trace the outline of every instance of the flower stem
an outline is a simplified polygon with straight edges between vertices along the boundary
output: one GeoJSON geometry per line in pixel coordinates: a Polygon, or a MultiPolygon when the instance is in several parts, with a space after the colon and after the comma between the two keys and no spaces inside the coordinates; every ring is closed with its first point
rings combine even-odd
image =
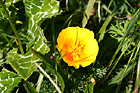
{"type": "Polygon", "coordinates": [[[54,82],[48,74],[43,70],[41,66],[39,66],[36,62],[35,64],[39,69],[50,81],[54,86],[58,92],[58,93],[62,93],[59,87],[58,87],[56,83],[54,83],[54,82]]]}
{"type": "MultiPolygon", "coordinates": [[[[55,38],[55,28],[54,23],[55,25],[54,19],[53,17],[52,21],[51,26],[52,24],[51,28],[52,26],[52,35],[53,43],[54,53],[56,53],[56,46],[55,41],[56,43],[55,38]]],[[[55,74],[56,81],[56,85],[57,83],[57,64],[56,55],[54,56],[55,64],[55,70],[56,76],[55,74]]]]}
{"type": "Polygon", "coordinates": [[[20,39],[19,35],[13,22],[12,23],[12,19],[9,14],[7,9],[6,8],[6,7],[2,1],[3,0],[0,0],[0,5],[2,5],[2,7],[4,10],[9,20],[11,26],[14,32],[16,37],[18,40],[19,44],[19,48],[21,52],[21,54],[25,54],[24,53],[21,40],[20,39]]]}

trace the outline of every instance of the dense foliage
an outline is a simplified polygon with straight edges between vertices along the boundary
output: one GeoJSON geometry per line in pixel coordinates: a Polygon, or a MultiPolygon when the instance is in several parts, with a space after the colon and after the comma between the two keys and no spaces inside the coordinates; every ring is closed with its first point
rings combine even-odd
{"type": "Polygon", "coordinates": [[[16,93],[53,93],[57,92],[70,93],[125,93],[138,93],[140,90],[140,23],[140,1],[136,0],[0,0],[0,93],[10,93],[8,92],[16,93]],[[99,52],[95,62],[89,66],[85,67],[79,67],[79,69],[69,66],[63,61],[61,56],[56,48],[57,42],[57,38],[60,32],[64,29],[68,27],[75,27],[77,26],[86,28],[94,32],[95,38],[98,42],[99,46],[99,52]]]}

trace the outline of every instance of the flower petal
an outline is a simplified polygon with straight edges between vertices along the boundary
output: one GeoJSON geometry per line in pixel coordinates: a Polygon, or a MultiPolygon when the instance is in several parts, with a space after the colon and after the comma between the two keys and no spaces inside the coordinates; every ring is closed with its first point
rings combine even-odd
{"type": "Polygon", "coordinates": [[[70,45],[73,46],[75,43],[76,39],[77,35],[76,37],[77,33],[77,28],[71,27],[69,27],[61,31],[58,37],[60,38],[57,39],[59,52],[61,50],[66,42],[70,45]]]}
{"type": "Polygon", "coordinates": [[[62,57],[63,56],[64,56],[63,59],[68,65],[69,66],[74,66],[77,70],[81,64],[82,67],[84,67],[88,66],[96,60],[96,57],[98,53],[99,49],[98,44],[96,40],[95,38],[94,40],[94,35],[93,31],[91,31],[85,28],[75,27],[69,27],[61,31],[57,39],[57,41],[58,45],[56,46],[62,57]]]}

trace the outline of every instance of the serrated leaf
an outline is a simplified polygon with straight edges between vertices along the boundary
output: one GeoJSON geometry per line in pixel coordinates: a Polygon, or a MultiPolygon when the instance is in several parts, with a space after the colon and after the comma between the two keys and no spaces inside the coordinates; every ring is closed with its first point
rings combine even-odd
{"type": "Polygon", "coordinates": [[[13,89],[14,87],[18,86],[19,82],[21,81],[21,77],[20,77],[16,74],[12,72],[10,72],[5,69],[3,69],[1,73],[0,71],[0,92],[3,93],[10,93],[13,89]]]}
{"type": "MultiPolygon", "coordinates": [[[[24,55],[19,54],[17,53],[18,49],[14,48],[8,53],[7,60],[7,62],[11,64],[11,65],[22,78],[26,80],[33,72],[37,67],[36,67],[34,63],[38,61],[40,61],[40,59],[30,51],[29,51],[24,55]]],[[[39,36],[38,36],[35,41],[34,46],[33,44],[33,48],[39,52],[41,52],[43,54],[47,53],[49,50],[48,46],[43,43],[45,42],[43,42],[41,37],[39,36]]]]}
{"type": "MultiPolygon", "coordinates": [[[[50,18],[57,15],[59,11],[59,2],[54,0],[26,0],[24,1],[25,9],[26,13],[29,18],[28,24],[28,28],[27,32],[28,34],[27,38],[29,42],[27,46],[27,47],[31,47],[38,52],[42,54],[44,54],[48,52],[49,50],[49,48],[44,41],[47,41],[44,35],[43,36],[43,32],[39,25],[40,24],[41,24],[43,18],[50,18]]],[[[7,62],[11,64],[12,66],[22,78],[26,80],[33,72],[36,68],[34,62],[40,61],[40,58],[39,58],[33,54],[30,50],[24,55],[21,55],[17,53],[17,49],[12,49],[8,54],[7,62]]]]}
{"type": "MultiPolygon", "coordinates": [[[[34,55],[31,51],[28,51],[24,56],[20,54],[17,53],[18,49],[17,48],[13,48],[8,54],[7,58],[7,62],[11,64],[11,65],[17,72],[22,78],[26,80],[33,72],[37,67],[36,67],[34,63],[38,61],[40,61],[40,59],[34,55]]],[[[41,51],[44,55],[44,52],[42,51],[46,51],[45,52],[49,50],[44,50],[45,48],[44,47],[40,48],[37,48],[37,47],[35,44],[36,49],[35,47],[36,51],[38,49],[39,50],[40,49],[40,53],[41,51]]]]}
{"type": "Polygon", "coordinates": [[[39,21],[40,21],[46,18],[52,18],[50,17],[55,16],[59,14],[60,14],[59,9],[59,2],[54,0],[25,0],[24,2],[25,6],[25,10],[27,15],[29,18],[28,33],[28,38],[36,38],[36,36],[41,35],[42,35],[40,29],[38,25],[39,21]]]}
{"type": "Polygon", "coordinates": [[[8,53],[7,58],[7,62],[11,64],[11,65],[16,71],[20,76],[26,80],[32,73],[36,68],[37,67],[33,64],[34,62],[35,60],[35,62],[38,61],[34,59],[36,59],[30,51],[28,52],[23,56],[17,53],[18,49],[16,48],[14,48],[8,53]]]}
{"type": "Polygon", "coordinates": [[[43,32],[39,25],[39,23],[40,25],[42,21],[43,23],[43,19],[46,18],[52,18],[50,17],[55,16],[59,14],[59,2],[54,0],[26,0],[24,1],[25,9],[26,13],[29,18],[28,29],[27,33],[28,33],[27,39],[28,38],[30,42],[29,44],[28,42],[29,47],[30,47],[32,42],[37,38],[39,39],[33,44],[37,45],[32,48],[36,50],[37,50],[37,51],[42,53],[43,55],[46,51],[44,50],[48,49],[48,48],[44,42],[45,41],[47,41],[43,34],[43,32]],[[44,47],[43,51],[40,51],[41,47],[42,48],[44,47]]]}
{"type": "Polygon", "coordinates": [[[124,34],[121,30],[117,28],[113,25],[112,24],[109,30],[112,30],[108,33],[116,34],[121,36],[125,35],[124,34]]]}

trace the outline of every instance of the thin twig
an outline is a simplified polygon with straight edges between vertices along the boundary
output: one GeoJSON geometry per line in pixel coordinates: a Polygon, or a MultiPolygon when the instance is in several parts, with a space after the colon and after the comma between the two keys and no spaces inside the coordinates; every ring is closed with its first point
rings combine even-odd
{"type": "Polygon", "coordinates": [[[66,0],[66,9],[68,12],[68,0],[66,0]]]}
{"type": "Polygon", "coordinates": [[[57,84],[54,83],[54,82],[48,74],[43,70],[41,66],[36,63],[35,64],[39,69],[50,81],[56,89],[58,92],[58,93],[62,93],[60,89],[57,85],[57,84]]]}
{"type": "Polygon", "coordinates": [[[129,17],[122,17],[120,18],[116,16],[114,16],[114,18],[119,19],[124,19],[129,17]]]}

